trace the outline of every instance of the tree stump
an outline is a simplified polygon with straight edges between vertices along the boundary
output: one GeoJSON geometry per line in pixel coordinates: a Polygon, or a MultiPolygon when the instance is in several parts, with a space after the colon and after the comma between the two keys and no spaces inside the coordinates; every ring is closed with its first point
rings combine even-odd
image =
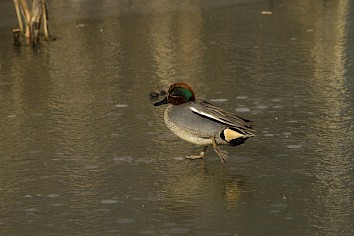
{"type": "Polygon", "coordinates": [[[46,40],[49,40],[48,17],[48,13],[46,4],[46,0],[13,0],[16,12],[19,25],[19,29],[14,29],[13,32],[14,41],[14,45],[18,46],[21,45],[20,40],[20,36],[24,37],[27,46],[31,45],[34,47],[38,47],[40,44],[40,39],[41,21],[43,17],[43,24],[44,36],[46,40]]]}

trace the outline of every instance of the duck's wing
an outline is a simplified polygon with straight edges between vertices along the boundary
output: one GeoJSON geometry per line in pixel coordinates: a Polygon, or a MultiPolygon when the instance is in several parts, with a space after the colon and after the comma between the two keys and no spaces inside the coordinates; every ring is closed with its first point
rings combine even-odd
{"type": "Polygon", "coordinates": [[[254,132],[253,127],[253,122],[249,120],[240,117],[232,113],[226,111],[209,103],[205,101],[199,101],[191,104],[190,108],[194,113],[206,118],[237,129],[238,130],[242,133],[248,136],[253,136],[255,135],[251,132],[254,132]]]}

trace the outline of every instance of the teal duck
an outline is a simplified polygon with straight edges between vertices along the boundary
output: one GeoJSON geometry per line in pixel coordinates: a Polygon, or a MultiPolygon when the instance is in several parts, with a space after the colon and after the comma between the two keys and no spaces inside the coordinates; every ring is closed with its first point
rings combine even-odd
{"type": "Polygon", "coordinates": [[[195,99],[195,95],[191,87],[184,83],[177,83],[170,86],[167,96],[162,100],[154,104],[154,106],[159,106],[165,104],[169,104],[166,109],[164,115],[164,121],[168,128],[175,134],[182,139],[196,145],[202,145],[203,148],[199,155],[193,156],[187,156],[184,158],[193,159],[200,159],[204,158],[207,149],[209,145],[212,145],[214,150],[220,158],[223,163],[227,160],[228,153],[217,146],[227,144],[233,146],[242,144],[249,138],[255,136],[251,121],[240,117],[215,106],[205,101],[195,99]]]}

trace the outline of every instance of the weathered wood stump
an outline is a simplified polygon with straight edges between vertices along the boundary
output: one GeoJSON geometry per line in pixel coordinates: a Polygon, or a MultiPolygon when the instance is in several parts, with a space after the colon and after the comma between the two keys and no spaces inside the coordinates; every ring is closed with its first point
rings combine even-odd
{"type": "Polygon", "coordinates": [[[49,40],[48,13],[46,4],[46,0],[13,0],[18,20],[19,24],[19,29],[14,29],[13,32],[14,41],[14,45],[18,46],[21,45],[20,36],[24,37],[27,46],[31,45],[34,47],[38,47],[40,44],[40,39],[41,21],[43,17],[43,24],[44,36],[45,40],[49,40]],[[29,7],[31,4],[31,8],[29,7]]]}
{"type": "Polygon", "coordinates": [[[21,30],[19,29],[15,29],[13,30],[14,46],[19,47],[21,45],[20,40],[20,36],[21,30]]]}

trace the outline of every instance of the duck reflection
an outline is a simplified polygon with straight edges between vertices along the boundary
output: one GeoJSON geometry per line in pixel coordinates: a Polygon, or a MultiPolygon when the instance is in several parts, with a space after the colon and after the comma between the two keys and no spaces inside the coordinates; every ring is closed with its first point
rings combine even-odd
{"type": "Polygon", "coordinates": [[[164,200],[163,206],[167,212],[170,212],[172,218],[176,219],[180,218],[182,219],[188,216],[196,216],[188,219],[198,220],[200,216],[212,219],[216,214],[216,212],[228,210],[237,209],[243,196],[248,194],[249,183],[247,185],[247,177],[230,173],[231,169],[227,169],[222,166],[212,165],[206,163],[200,164],[200,162],[180,161],[183,162],[170,168],[172,172],[168,180],[166,180],[166,184],[162,187],[161,194],[164,200]]]}

